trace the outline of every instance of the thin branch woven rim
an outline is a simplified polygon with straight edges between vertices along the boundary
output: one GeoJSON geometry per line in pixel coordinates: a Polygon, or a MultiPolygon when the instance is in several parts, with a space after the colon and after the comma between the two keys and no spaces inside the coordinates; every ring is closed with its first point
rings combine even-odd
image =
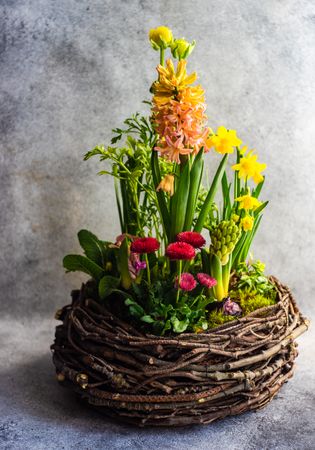
{"type": "Polygon", "coordinates": [[[294,361],[297,355],[295,339],[308,329],[308,321],[300,313],[289,288],[283,285],[274,277],[270,277],[278,289],[278,301],[275,305],[257,310],[247,316],[225,324],[206,333],[193,334],[183,333],[174,337],[163,337],[142,334],[91,299],[86,298],[84,284],[80,291],[72,291],[72,304],[58,311],[57,316],[63,323],[56,327],[55,343],[51,346],[58,381],[78,393],[83,400],[107,415],[140,426],[179,426],[195,424],[206,424],[218,419],[261,408],[271,401],[281,387],[293,374],[294,361]]]}

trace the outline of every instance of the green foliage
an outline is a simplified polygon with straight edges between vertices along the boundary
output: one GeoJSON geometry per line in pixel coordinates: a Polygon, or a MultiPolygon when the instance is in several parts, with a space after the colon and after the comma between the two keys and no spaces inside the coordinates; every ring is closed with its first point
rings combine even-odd
{"type": "Polygon", "coordinates": [[[94,262],[85,256],[71,254],[64,257],[63,261],[63,265],[65,269],[69,272],[74,271],[80,271],[85,273],[89,275],[96,280],[99,280],[104,274],[104,270],[94,262]]]}
{"type": "Polygon", "coordinates": [[[86,256],[100,266],[103,267],[105,266],[106,256],[106,252],[104,244],[97,238],[94,234],[87,230],[80,230],[78,234],[79,243],[83,249],[86,256]]]}
{"type": "Polygon", "coordinates": [[[134,295],[138,300],[125,299],[125,304],[128,308],[130,315],[136,320],[137,324],[143,328],[156,334],[163,335],[168,332],[181,333],[185,331],[206,330],[208,327],[206,316],[206,307],[213,300],[208,298],[200,292],[195,295],[190,295],[185,292],[176,305],[172,300],[176,291],[170,281],[159,281],[154,284],[149,291],[144,285],[139,286],[133,285],[134,295]]]}
{"type": "Polygon", "coordinates": [[[102,278],[101,279],[99,283],[98,290],[100,299],[103,300],[114,292],[118,288],[120,284],[120,280],[119,278],[108,275],[107,275],[102,278]]]}
{"type": "Polygon", "coordinates": [[[259,261],[256,261],[251,263],[240,263],[236,270],[237,279],[238,279],[235,289],[239,291],[245,290],[254,292],[258,294],[262,294],[264,297],[274,299],[276,294],[276,290],[275,287],[264,274],[265,265],[259,261]]]}

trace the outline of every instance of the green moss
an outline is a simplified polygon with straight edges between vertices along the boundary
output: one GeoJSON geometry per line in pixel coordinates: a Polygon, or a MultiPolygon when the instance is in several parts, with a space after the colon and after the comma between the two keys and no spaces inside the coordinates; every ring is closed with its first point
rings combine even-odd
{"type": "MultiPolygon", "coordinates": [[[[258,309],[270,306],[276,303],[276,290],[269,292],[268,296],[258,293],[254,290],[248,288],[244,289],[235,290],[230,292],[230,298],[241,306],[242,310],[242,315],[237,317],[243,317],[252,312],[258,309]]],[[[235,316],[225,315],[222,310],[214,310],[209,314],[208,319],[208,323],[209,329],[214,328],[227,322],[235,320],[236,318],[235,316]]]]}
{"type": "Polygon", "coordinates": [[[230,292],[230,296],[232,300],[237,301],[240,305],[242,309],[242,317],[258,309],[270,306],[276,303],[276,290],[270,292],[268,296],[258,293],[254,290],[248,289],[239,290],[230,292]]]}
{"type": "Polygon", "coordinates": [[[208,324],[209,328],[214,328],[225,323],[230,321],[235,320],[235,316],[227,315],[226,315],[220,310],[215,310],[211,312],[208,317],[208,324]]]}

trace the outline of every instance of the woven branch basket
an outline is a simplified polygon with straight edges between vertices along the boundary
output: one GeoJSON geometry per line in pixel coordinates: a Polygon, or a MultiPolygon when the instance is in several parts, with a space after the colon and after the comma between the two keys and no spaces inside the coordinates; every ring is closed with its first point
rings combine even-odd
{"type": "Polygon", "coordinates": [[[83,400],[107,415],[123,421],[141,426],[179,426],[195,424],[206,424],[218,419],[261,408],[271,401],[284,383],[292,376],[294,363],[297,353],[295,339],[308,329],[308,322],[300,313],[289,289],[272,276],[278,291],[278,301],[275,305],[260,309],[242,318],[229,322],[206,333],[194,334],[183,333],[174,337],[162,337],[143,334],[116,317],[102,306],[87,297],[85,286],[72,293],[72,303],[56,313],[62,324],[56,327],[55,343],[51,346],[58,381],[79,394],[83,400]]]}

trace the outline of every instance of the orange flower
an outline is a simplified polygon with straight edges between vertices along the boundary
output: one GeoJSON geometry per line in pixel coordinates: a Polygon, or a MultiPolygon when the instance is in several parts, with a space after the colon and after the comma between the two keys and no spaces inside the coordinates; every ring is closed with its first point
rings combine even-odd
{"type": "Polygon", "coordinates": [[[172,60],[168,59],[166,62],[166,68],[160,65],[156,68],[159,74],[159,79],[155,82],[153,84],[151,89],[154,94],[153,101],[157,104],[164,104],[168,102],[171,97],[175,96],[182,90],[186,87],[191,84],[197,79],[197,75],[195,72],[190,75],[187,75],[186,68],[187,61],[183,60],[179,61],[177,67],[176,72],[172,60]]]}

